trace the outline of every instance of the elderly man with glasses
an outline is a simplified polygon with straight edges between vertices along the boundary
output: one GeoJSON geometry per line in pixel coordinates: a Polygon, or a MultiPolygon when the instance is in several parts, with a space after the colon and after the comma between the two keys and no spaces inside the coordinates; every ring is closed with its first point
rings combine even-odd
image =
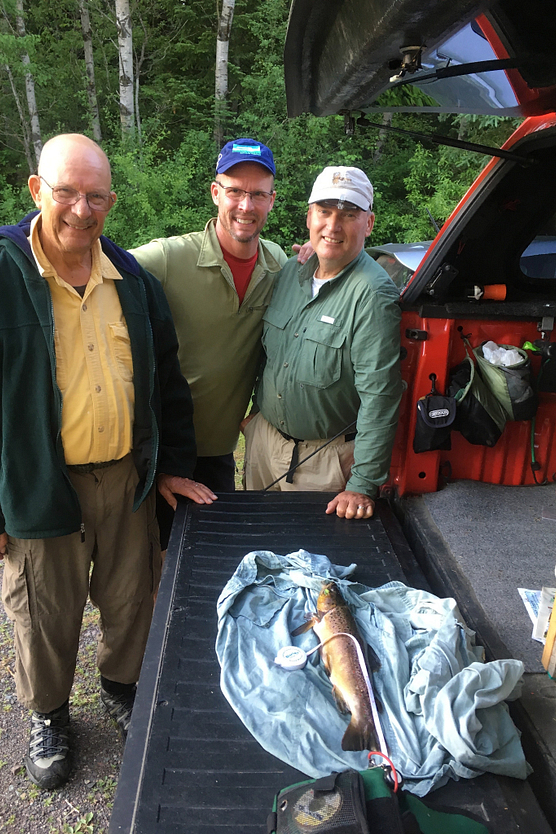
{"type": "Polygon", "coordinates": [[[276,171],[272,151],[260,142],[246,137],[227,142],[218,157],[211,195],[218,212],[202,231],[154,241],[131,251],[142,265],[161,281],[169,302],[179,340],[179,356],[181,368],[190,385],[194,404],[194,418],[198,455],[194,477],[216,491],[233,492],[235,470],[233,454],[239,436],[239,425],[248,407],[260,358],[260,340],[263,316],[271,295],[275,277],[288,258],[279,246],[259,236],[275,201],[274,179],[276,171]]]}
{"type": "Polygon", "coordinates": [[[107,213],[115,202],[108,159],[98,145],[80,134],[58,135],[44,145],[37,174],[29,178],[30,193],[39,211],[14,226],[0,228],[0,395],[3,416],[0,422],[0,558],[5,558],[3,600],[15,628],[17,695],[32,712],[30,745],[25,761],[29,778],[41,788],[55,789],[70,776],[68,700],[73,681],[83,609],[88,595],[101,614],[97,656],[102,702],[126,738],[160,571],[160,547],[155,516],[154,479],[169,502],[175,503],[174,493],[184,494],[199,503],[209,503],[217,496],[191,479],[196,457],[190,390],[179,369],[176,337],[166,299],[158,281],[141,269],[133,257],[101,235],[107,213]]]}

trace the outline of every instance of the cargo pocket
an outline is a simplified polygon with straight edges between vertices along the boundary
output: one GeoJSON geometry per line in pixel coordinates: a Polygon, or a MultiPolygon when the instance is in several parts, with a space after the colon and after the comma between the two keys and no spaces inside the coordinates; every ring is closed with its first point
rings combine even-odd
{"type": "Polygon", "coordinates": [[[316,322],[306,328],[303,338],[303,343],[299,360],[298,379],[301,384],[305,384],[324,389],[336,382],[340,378],[342,367],[342,349],[346,336],[336,325],[320,322],[316,322]]]}
{"type": "Polygon", "coordinates": [[[9,543],[9,552],[4,558],[4,567],[2,597],[6,612],[9,618],[26,628],[30,628],[32,622],[31,611],[31,595],[26,570],[26,556],[25,551],[21,549],[10,538],[9,543]]]}
{"type": "Polygon", "coordinates": [[[127,327],[124,322],[118,322],[116,323],[109,323],[112,338],[111,342],[113,347],[118,373],[122,379],[128,382],[133,379],[133,371],[130,339],[127,327]]]}

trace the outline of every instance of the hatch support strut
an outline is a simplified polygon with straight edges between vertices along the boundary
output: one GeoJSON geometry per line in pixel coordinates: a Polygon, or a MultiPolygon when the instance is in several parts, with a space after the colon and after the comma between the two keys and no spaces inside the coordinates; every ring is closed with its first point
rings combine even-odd
{"type": "MultiPolygon", "coordinates": [[[[357,120],[358,126],[390,131],[414,137],[420,141],[427,141],[433,144],[454,147],[469,151],[510,160],[525,166],[533,165],[533,160],[510,151],[484,145],[432,134],[427,134],[369,121],[364,115],[357,120]]],[[[343,112],[346,119],[346,133],[352,133],[355,124],[353,115],[343,112]]]]}

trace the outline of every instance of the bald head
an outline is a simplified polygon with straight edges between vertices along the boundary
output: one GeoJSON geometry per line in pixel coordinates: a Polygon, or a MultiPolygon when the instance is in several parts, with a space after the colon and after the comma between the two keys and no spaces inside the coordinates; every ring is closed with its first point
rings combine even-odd
{"type": "Polygon", "coordinates": [[[110,188],[111,176],[110,164],[106,155],[96,142],[81,134],[60,134],[47,141],[43,147],[40,157],[38,168],[38,174],[51,182],[61,165],[66,166],[70,161],[72,165],[81,166],[91,165],[100,172],[104,172],[108,179],[107,188],[110,188]]]}

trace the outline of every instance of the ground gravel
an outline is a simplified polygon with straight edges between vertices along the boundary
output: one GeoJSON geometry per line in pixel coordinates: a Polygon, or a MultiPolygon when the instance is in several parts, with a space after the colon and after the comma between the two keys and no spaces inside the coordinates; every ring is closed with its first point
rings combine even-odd
{"type": "MultiPolygon", "coordinates": [[[[20,706],[15,695],[13,629],[2,607],[0,613],[0,831],[14,834],[106,834],[123,751],[122,744],[115,725],[104,712],[99,693],[99,677],[95,662],[97,627],[97,614],[89,603],[85,612],[76,674],[70,702],[73,760],[73,772],[65,786],[55,791],[41,791],[26,778],[23,761],[27,748],[30,728],[29,711],[20,706]]],[[[0,580],[3,572],[0,564],[0,580]]]]}

